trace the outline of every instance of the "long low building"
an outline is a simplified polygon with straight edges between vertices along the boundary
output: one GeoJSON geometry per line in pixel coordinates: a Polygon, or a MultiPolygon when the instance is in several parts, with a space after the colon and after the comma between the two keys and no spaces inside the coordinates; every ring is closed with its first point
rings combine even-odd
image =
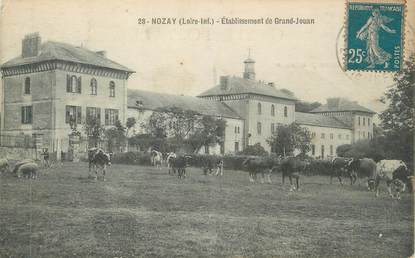
{"type": "MultiPolygon", "coordinates": [[[[373,135],[373,111],[345,98],[329,98],[327,103],[308,113],[295,112],[295,105],[298,100],[293,93],[275,84],[256,80],[255,61],[249,57],[244,61],[244,69],[242,77],[234,76],[220,76],[220,83],[202,93],[197,97],[181,96],[128,89],[127,84],[129,77],[134,71],[107,58],[105,51],[94,51],[64,43],[49,41],[42,43],[40,35],[36,33],[26,36],[22,41],[21,55],[8,61],[1,66],[3,92],[1,126],[1,145],[7,139],[25,139],[34,135],[42,135],[42,146],[55,153],[66,152],[70,150],[69,136],[75,125],[80,131],[88,116],[95,118],[105,127],[112,126],[119,119],[124,125],[130,116],[138,120],[138,125],[147,121],[150,115],[164,107],[175,107],[225,119],[227,125],[223,142],[220,146],[204,148],[204,152],[222,154],[239,152],[250,145],[259,144],[270,151],[267,141],[275,131],[278,125],[283,124],[287,125],[295,122],[309,129],[313,136],[310,155],[323,158],[335,155],[336,148],[340,145],[355,142],[362,139],[370,139],[373,135]],[[4,138],[3,135],[12,135],[12,138],[4,138]]],[[[136,125],[135,133],[143,133],[142,128],[136,125]]]]}

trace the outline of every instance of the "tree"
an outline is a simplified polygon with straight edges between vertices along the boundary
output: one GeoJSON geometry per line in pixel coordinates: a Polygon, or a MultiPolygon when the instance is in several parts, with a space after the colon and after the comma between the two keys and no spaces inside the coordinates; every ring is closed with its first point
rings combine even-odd
{"type": "Polygon", "coordinates": [[[391,158],[398,158],[406,161],[412,163],[414,154],[413,150],[414,118],[415,113],[414,106],[415,69],[415,54],[412,54],[404,64],[403,69],[395,74],[394,79],[395,85],[388,89],[382,101],[388,104],[387,109],[380,114],[381,126],[384,131],[384,150],[393,151],[387,154],[391,158]]]}
{"type": "Polygon", "coordinates": [[[264,156],[268,154],[266,150],[258,143],[255,143],[257,144],[247,146],[244,150],[239,153],[239,154],[244,155],[263,156],[264,156]]]}
{"type": "Polygon", "coordinates": [[[213,146],[223,141],[224,134],[226,126],[226,121],[222,119],[216,119],[211,116],[203,115],[196,126],[189,135],[187,141],[192,148],[192,152],[196,153],[204,146],[213,146]]]}
{"type": "Polygon", "coordinates": [[[87,116],[85,122],[83,126],[84,131],[87,136],[88,140],[88,145],[91,147],[97,147],[100,140],[102,136],[104,130],[102,126],[101,125],[100,120],[96,117],[91,116],[87,116]]]}
{"type": "Polygon", "coordinates": [[[105,129],[104,133],[108,142],[108,148],[111,153],[113,151],[113,147],[117,147],[119,149],[120,147],[125,145],[126,137],[125,135],[126,129],[121,123],[118,119],[113,126],[106,129],[105,129]]]}
{"type": "Polygon", "coordinates": [[[321,103],[317,102],[310,102],[298,101],[300,102],[296,102],[295,107],[295,111],[298,112],[310,112],[310,111],[315,109],[322,105],[321,103]]]}
{"type": "Polygon", "coordinates": [[[286,156],[292,154],[295,149],[300,150],[301,154],[305,154],[311,150],[311,134],[307,128],[302,127],[295,123],[288,125],[279,125],[277,128],[275,133],[268,139],[267,138],[267,142],[271,147],[272,151],[279,155],[286,156]]]}

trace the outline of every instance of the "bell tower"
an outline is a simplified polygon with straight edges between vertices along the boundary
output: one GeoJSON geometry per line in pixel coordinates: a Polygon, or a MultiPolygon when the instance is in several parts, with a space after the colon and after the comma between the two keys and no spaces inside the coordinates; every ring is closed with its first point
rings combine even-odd
{"type": "Polygon", "coordinates": [[[254,69],[255,61],[250,57],[250,53],[251,51],[249,48],[248,57],[244,62],[244,69],[243,78],[246,79],[250,79],[255,80],[255,67],[254,69]]]}

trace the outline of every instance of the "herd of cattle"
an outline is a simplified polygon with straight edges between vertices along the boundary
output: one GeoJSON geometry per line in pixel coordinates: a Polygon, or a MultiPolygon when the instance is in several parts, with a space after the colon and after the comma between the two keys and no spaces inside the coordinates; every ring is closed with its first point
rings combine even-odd
{"type": "MultiPolygon", "coordinates": [[[[412,172],[404,162],[400,160],[382,160],[377,163],[373,160],[368,158],[359,159],[336,157],[330,162],[330,184],[333,178],[338,178],[340,184],[343,184],[342,178],[349,178],[351,185],[355,184],[358,178],[367,178],[367,186],[369,191],[375,191],[377,197],[379,194],[379,183],[385,181],[390,196],[400,198],[400,193],[404,192],[406,188],[412,189],[412,172]]],[[[285,158],[248,156],[244,158],[242,164],[243,170],[248,171],[250,182],[255,182],[258,174],[261,175],[261,183],[267,176],[267,181],[271,184],[271,174],[278,172],[282,174],[282,183],[284,186],[285,178],[289,178],[291,191],[299,188],[300,175],[306,172],[313,160],[302,159],[298,157],[287,157],[285,158]],[[295,178],[295,185],[292,183],[295,178]]],[[[167,166],[169,174],[177,174],[179,178],[186,178],[186,168],[192,164],[192,156],[186,155],[178,155],[172,152],[163,154],[154,150],[151,153],[151,164],[156,167],[161,169],[163,163],[167,166]]],[[[103,179],[105,182],[106,168],[111,165],[111,155],[98,148],[91,148],[88,151],[89,173],[94,170],[96,180],[98,177],[98,170],[101,170],[103,179]]],[[[18,177],[36,178],[38,174],[39,166],[34,160],[26,159],[15,163],[12,172],[18,177]]],[[[222,158],[211,156],[215,158],[205,160],[202,166],[205,175],[212,174],[214,169],[216,169],[216,175],[223,175],[223,169],[224,163],[222,158]]],[[[10,165],[8,160],[4,159],[0,159],[0,172],[10,171],[10,165]]]]}

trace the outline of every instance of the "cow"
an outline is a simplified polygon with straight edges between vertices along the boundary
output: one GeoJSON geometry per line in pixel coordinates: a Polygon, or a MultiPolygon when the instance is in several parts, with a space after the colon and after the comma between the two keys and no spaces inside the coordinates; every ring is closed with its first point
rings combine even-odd
{"type": "Polygon", "coordinates": [[[4,172],[9,172],[9,167],[10,169],[9,163],[10,162],[6,159],[0,159],[0,174],[4,172]]]}
{"type": "Polygon", "coordinates": [[[332,172],[330,175],[330,184],[332,184],[332,179],[333,177],[337,177],[341,185],[343,185],[342,179],[342,175],[350,178],[350,184],[352,185],[357,179],[357,175],[354,171],[349,169],[351,164],[353,160],[352,158],[348,158],[336,157],[331,161],[332,172]]]}
{"type": "Polygon", "coordinates": [[[258,173],[262,174],[261,175],[261,183],[264,183],[265,174],[267,173],[267,178],[268,183],[272,183],[271,178],[271,174],[275,169],[275,162],[272,158],[266,157],[248,157],[242,162],[242,166],[249,172],[249,181],[251,182],[255,182],[258,173]]]}
{"type": "Polygon", "coordinates": [[[27,163],[37,163],[32,159],[24,159],[15,163],[14,168],[12,172],[14,174],[18,177],[22,176],[19,173],[18,175],[18,171],[20,167],[21,166],[27,163]]]}
{"type": "Polygon", "coordinates": [[[216,169],[216,171],[215,175],[218,176],[218,175],[223,176],[223,167],[224,163],[223,162],[223,158],[215,156],[206,156],[203,160],[202,168],[203,170],[203,174],[206,175],[209,173],[209,175],[213,174],[214,173],[213,170],[216,169]]]}
{"type": "Polygon", "coordinates": [[[103,176],[103,181],[105,181],[106,169],[107,166],[111,166],[111,154],[109,153],[105,153],[102,149],[98,148],[93,148],[88,151],[89,167],[89,171],[93,168],[94,168],[95,174],[95,180],[99,179],[98,178],[98,168],[100,168],[102,172],[103,176]]]}
{"type": "Polygon", "coordinates": [[[285,181],[285,177],[288,177],[290,181],[290,191],[297,189],[298,191],[299,187],[299,180],[301,172],[304,172],[309,164],[309,162],[298,157],[287,157],[281,161],[280,168],[279,168],[282,172],[282,184],[284,185],[285,181]],[[292,181],[293,177],[296,181],[296,189],[292,182],[292,181]]]}
{"type": "Polygon", "coordinates": [[[186,155],[184,156],[178,156],[175,158],[171,158],[171,163],[173,171],[177,171],[179,179],[187,177],[186,176],[186,167],[189,166],[190,160],[193,157],[186,155]]]}
{"type": "Polygon", "coordinates": [[[173,152],[169,152],[171,153],[168,153],[166,158],[166,162],[168,169],[168,173],[170,174],[171,172],[175,173],[175,171],[172,166],[172,161],[178,156],[173,152]]]}
{"type": "Polygon", "coordinates": [[[17,173],[18,177],[24,176],[25,177],[29,178],[36,179],[38,175],[39,166],[34,162],[28,162],[30,163],[25,163],[19,166],[16,173],[17,173]]]}
{"type": "Polygon", "coordinates": [[[163,157],[162,153],[156,150],[152,150],[151,153],[151,162],[152,166],[156,166],[154,167],[161,169],[163,157]]]}
{"type": "MultiPolygon", "coordinates": [[[[358,177],[362,178],[367,177],[368,179],[368,187],[370,182],[373,182],[371,180],[374,176],[376,172],[376,164],[373,160],[369,158],[357,159],[353,158],[346,167],[347,172],[351,178],[351,185],[352,185],[357,181],[358,177]]],[[[359,184],[360,186],[360,182],[359,180],[359,184]]]]}
{"type": "Polygon", "coordinates": [[[406,182],[408,181],[409,171],[406,165],[403,161],[399,160],[380,160],[376,165],[376,175],[374,183],[374,187],[376,191],[376,196],[380,195],[378,187],[381,180],[385,181],[386,183],[389,195],[393,198],[392,190],[392,186],[396,192],[396,196],[399,201],[400,197],[400,193],[405,191],[406,182]]]}

